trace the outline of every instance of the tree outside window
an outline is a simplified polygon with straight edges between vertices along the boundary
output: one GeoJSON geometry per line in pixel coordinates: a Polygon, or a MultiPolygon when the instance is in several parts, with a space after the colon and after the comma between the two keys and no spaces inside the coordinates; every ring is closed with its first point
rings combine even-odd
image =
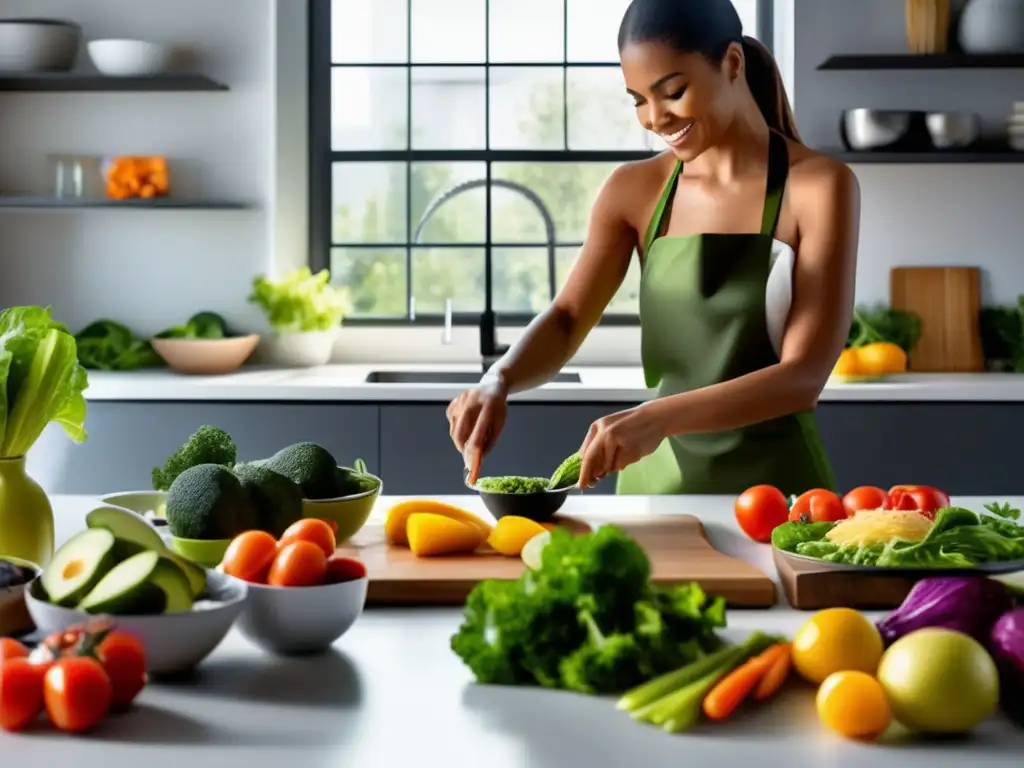
{"type": "MultiPolygon", "coordinates": [[[[629,0],[313,0],[313,18],[314,106],[312,117],[313,192],[330,198],[318,207],[324,215],[313,223],[324,235],[313,240],[313,266],[329,266],[333,281],[351,290],[356,317],[397,319],[441,314],[449,298],[456,313],[479,313],[484,307],[485,254],[491,251],[493,307],[502,317],[529,318],[544,307],[564,281],[583,241],[593,200],[607,176],[623,162],[660,151],[660,142],[639,126],[617,62],[616,30],[629,0]],[[538,197],[554,223],[554,281],[550,279],[547,231],[537,207],[518,190],[524,187],[538,197]],[[431,203],[460,184],[484,180],[441,204],[412,239],[431,203]]],[[[636,317],[639,269],[635,258],[625,281],[607,311],[608,316],[636,317]]],[[[756,30],[757,0],[734,0],[748,30],[756,30]]]]}

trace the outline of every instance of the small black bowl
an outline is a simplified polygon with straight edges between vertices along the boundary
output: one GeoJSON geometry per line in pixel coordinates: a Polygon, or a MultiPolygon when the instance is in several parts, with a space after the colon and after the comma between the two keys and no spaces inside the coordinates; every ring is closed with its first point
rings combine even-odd
{"type": "Polygon", "coordinates": [[[508,516],[517,516],[527,518],[540,523],[549,522],[564,504],[573,486],[554,490],[546,490],[533,493],[506,493],[485,491],[467,483],[467,487],[478,494],[486,507],[496,519],[508,516]]]}

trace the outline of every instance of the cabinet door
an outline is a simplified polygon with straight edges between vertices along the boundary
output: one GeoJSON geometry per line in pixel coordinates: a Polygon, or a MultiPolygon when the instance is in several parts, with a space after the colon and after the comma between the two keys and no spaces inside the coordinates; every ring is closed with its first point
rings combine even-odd
{"type": "Polygon", "coordinates": [[[267,457],[288,444],[312,440],[328,449],[342,465],[349,465],[357,458],[362,458],[373,472],[379,466],[378,407],[369,405],[230,403],[90,402],[87,422],[88,440],[77,446],[51,425],[29,456],[29,471],[50,493],[103,494],[116,491],[151,488],[151,468],[159,465],[201,425],[209,424],[221,427],[230,434],[238,447],[239,461],[267,457]]]}
{"type": "MultiPolygon", "coordinates": [[[[451,442],[444,405],[406,405],[397,404],[381,406],[381,464],[387,494],[456,494],[467,492],[462,480],[463,461],[451,442]]],[[[510,475],[549,476],[562,460],[579,448],[592,422],[603,416],[629,406],[618,404],[556,405],[511,403],[506,425],[495,449],[485,460],[481,474],[489,476],[510,475]]],[[[614,478],[608,478],[590,493],[614,493],[614,478]]]]}

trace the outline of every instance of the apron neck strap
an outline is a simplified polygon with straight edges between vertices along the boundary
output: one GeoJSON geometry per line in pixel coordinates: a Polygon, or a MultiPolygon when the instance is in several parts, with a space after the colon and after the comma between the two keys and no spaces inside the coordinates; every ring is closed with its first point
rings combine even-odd
{"type": "Polygon", "coordinates": [[[782,136],[774,131],[770,131],[768,154],[766,194],[763,211],[761,234],[774,237],[779,218],[788,175],[789,166],[788,149],[786,141],[782,136]]]}
{"type": "Polygon", "coordinates": [[[644,240],[644,256],[649,252],[654,241],[660,236],[666,210],[672,200],[678,179],[683,167],[681,161],[677,160],[662,193],[648,227],[644,240]]]}

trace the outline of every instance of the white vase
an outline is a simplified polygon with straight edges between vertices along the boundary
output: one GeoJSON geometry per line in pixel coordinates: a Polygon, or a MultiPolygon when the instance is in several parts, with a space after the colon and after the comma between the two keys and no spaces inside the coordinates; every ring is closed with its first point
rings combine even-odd
{"type": "Polygon", "coordinates": [[[330,361],[338,331],[332,329],[325,331],[294,333],[272,334],[261,338],[261,360],[267,364],[285,367],[314,367],[326,364],[330,361]]]}
{"type": "Polygon", "coordinates": [[[1024,53],[1024,0],[970,0],[960,17],[959,24],[959,40],[964,51],[973,54],[1024,53]]]}

